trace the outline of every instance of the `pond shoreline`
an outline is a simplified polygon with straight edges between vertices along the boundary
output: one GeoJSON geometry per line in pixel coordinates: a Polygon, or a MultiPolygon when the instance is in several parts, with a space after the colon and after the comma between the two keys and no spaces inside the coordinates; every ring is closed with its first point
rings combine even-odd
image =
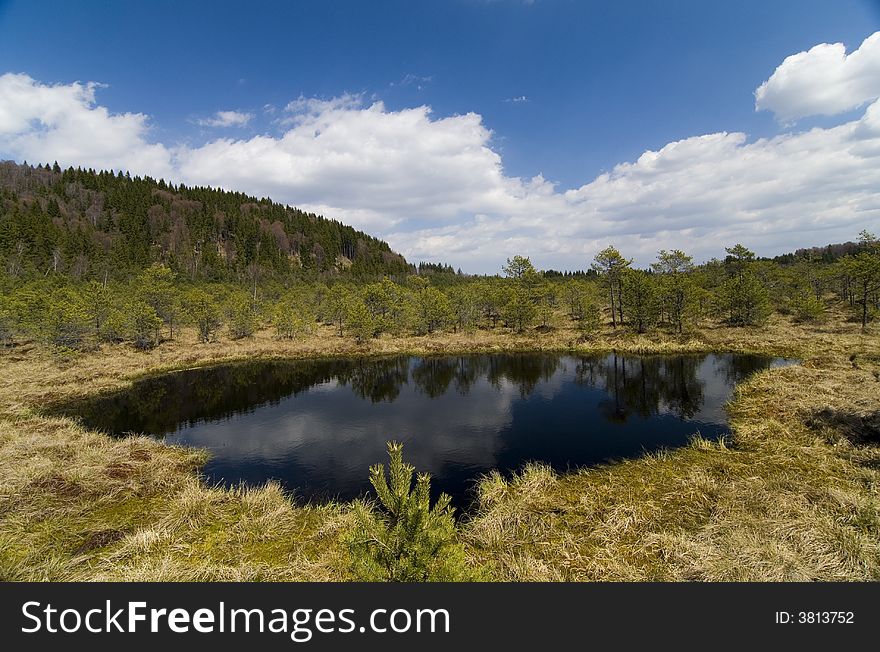
{"type": "Polygon", "coordinates": [[[431,473],[435,497],[445,491],[460,509],[468,502],[467,491],[481,476],[497,470],[507,475],[538,459],[562,472],[684,446],[695,434],[713,442],[730,434],[724,406],[737,383],[760,370],[791,364],[790,360],[755,354],[670,354],[518,352],[308,359],[268,358],[222,363],[137,378],[129,388],[58,405],[48,416],[69,416],[85,427],[117,437],[145,434],[171,445],[198,447],[210,452],[210,462],[202,469],[210,484],[259,486],[272,479],[311,500],[352,499],[368,494],[369,486],[364,470],[383,457],[388,439],[404,442],[408,458],[422,472],[431,473]]]}
{"type": "Polygon", "coordinates": [[[768,328],[758,331],[711,327],[682,340],[662,334],[635,336],[605,331],[590,345],[569,346],[573,332],[531,337],[483,334],[373,341],[365,348],[326,334],[292,345],[260,332],[253,340],[197,345],[191,332],[149,354],[113,346],[97,352],[62,356],[40,349],[3,351],[0,360],[6,376],[0,381],[0,549],[0,574],[5,579],[347,579],[347,558],[342,542],[353,517],[347,504],[305,505],[294,503],[276,485],[257,490],[211,488],[197,476],[205,457],[196,451],[163,445],[142,436],[119,441],[39,413],[39,407],[58,400],[125,388],[137,377],[179,369],[257,358],[369,357],[405,353],[428,355],[531,350],[584,354],[604,352],[743,352],[799,357],[803,364],[760,374],[742,384],[730,406],[733,448],[703,442],[662,455],[561,475],[532,465],[509,479],[490,477],[480,484],[480,510],[460,532],[474,563],[489,564],[495,579],[781,579],[880,579],[880,500],[870,487],[879,485],[876,449],[856,441],[848,429],[853,421],[871,425],[880,404],[878,338],[846,324],[808,329],[775,316],[768,328]]]}

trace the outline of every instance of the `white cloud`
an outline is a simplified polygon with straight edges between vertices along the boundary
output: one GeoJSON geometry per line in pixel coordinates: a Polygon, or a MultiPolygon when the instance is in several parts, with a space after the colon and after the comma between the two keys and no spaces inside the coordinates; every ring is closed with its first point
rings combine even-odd
{"type": "Polygon", "coordinates": [[[322,115],[330,117],[344,111],[362,108],[364,101],[363,94],[345,93],[339,96],[328,99],[300,96],[286,105],[283,110],[287,115],[277,122],[286,126],[300,124],[308,120],[312,120],[322,115]]]}
{"type": "Polygon", "coordinates": [[[856,108],[880,97],[880,32],[876,32],[864,40],[859,48],[847,55],[844,43],[819,44],[806,51],[787,57],[771,76],[755,92],[756,110],[768,110],[773,112],[780,121],[788,123],[803,117],[814,115],[833,115],[856,108]]]}
{"type": "Polygon", "coordinates": [[[488,147],[490,134],[476,114],[433,119],[427,106],[392,112],[379,101],[365,107],[357,96],[346,96],[332,100],[297,100],[286,108],[291,114],[290,127],[280,138],[262,135],[246,140],[219,139],[198,148],[178,150],[179,173],[187,180],[246,189],[346,219],[360,226],[381,230],[414,219],[416,224],[445,223],[458,218],[473,205],[494,205],[492,196],[505,181],[499,156],[488,147]]]}
{"type": "Polygon", "coordinates": [[[271,198],[336,218],[383,238],[411,260],[441,260],[472,272],[497,272],[508,255],[527,254],[541,267],[584,268],[598,249],[612,243],[644,265],[662,248],[684,248],[700,259],[723,255],[723,246],[740,242],[768,256],[801,247],[851,239],[863,228],[876,230],[880,220],[880,101],[870,104],[861,117],[830,128],[816,128],[752,141],[743,133],[710,133],[671,143],[570,190],[561,188],[540,176],[523,178],[506,175],[491,132],[477,113],[438,117],[426,106],[391,111],[381,102],[350,94],[328,99],[299,98],[286,105],[279,135],[215,139],[200,146],[150,144],[146,117],[141,114],[113,114],[95,103],[96,84],[43,85],[22,74],[0,76],[0,157],[129,169],[191,184],[211,184],[271,198]]]}
{"type": "Polygon", "coordinates": [[[508,98],[501,100],[506,103],[526,103],[530,101],[528,97],[524,95],[517,96],[508,98]]]}
{"type": "Polygon", "coordinates": [[[5,74],[0,77],[0,156],[21,160],[26,159],[36,162],[60,162],[97,168],[127,169],[168,177],[174,174],[168,149],[163,144],[150,144],[147,140],[149,128],[147,115],[139,113],[111,114],[106,108],[95,104],[95,92],[101,85],[94,83],[79,83],[48,85],[42,84],[23,74],[5,74]]]}
{"type": "Polygon", "coordinates": [[[247,125],[253,117],[254,114],[229,110],[227,111],[217,111],[212,117],[208,118],[199,119],[195,122],[200,126],[225,128],[232,127],[242,127],[247,125]]]}

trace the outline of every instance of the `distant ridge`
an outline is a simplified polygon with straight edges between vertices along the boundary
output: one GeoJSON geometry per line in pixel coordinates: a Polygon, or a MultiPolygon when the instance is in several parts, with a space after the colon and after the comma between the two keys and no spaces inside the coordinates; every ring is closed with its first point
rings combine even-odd
{"type": "Polygon", "coordinates": [[[863,244],[856,242],[849,241],[844,243],[836,243],[813,247],[796,249],[794,253],[788,253],[779,255],[772,258],[772,260],[781,264],[788,264],[800,259],[811,259],[828,263],[832,263],[843,257],[856,253],[865,248],[863,244]]]}
{"type": "Polygon", "coordinates": [[[231,280],[258,275],[282,279],[393,276],[414,272],[414,268],[385,242],[332,219],[241,193],[203,187],[168,184],[164,181],[110,171],[23,164],[0,162],[0,256],[8,271],[16,275],[43,275],[52,270],[77,278],[124,277],[154,263],[165,263],[185,279],[231,280]]]}

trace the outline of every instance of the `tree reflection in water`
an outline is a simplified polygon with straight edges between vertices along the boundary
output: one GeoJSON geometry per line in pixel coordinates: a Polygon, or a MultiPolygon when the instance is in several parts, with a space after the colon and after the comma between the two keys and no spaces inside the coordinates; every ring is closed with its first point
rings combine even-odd
{"type": "Polygon", "coordinates": [[[271,478],[309,498],[353,497],[369,489],[366,468],[384,459],[386,439],[401,439],[418,468],[434,475],[434,488],[452,494],[459,506],[476,477],[493,469],[512,471],[531,459],[545,462],[561,470],[685,444],[695,432],[712,439],[728,432],[723,408],[736,382],[774,362],[766,357],[735,355],[634,356],[626,355],[570,356],[538,353],[433,357],[402,357],[298,361],[257,361],[187,370],[135,381],[129,390],[58,408],[53,412],[80,417],[84,424],[118,436],[133,432],[167,436],[172,443],[208,448],[212,457],[203,470],[210,481],[259,484],[271,478]]]}
{"type": "MultiPolygon", "coordinates": [[[[560,355],[532,354],[510,354],[413,358],[407,357],[304,361],[260,361],[192,369],[136,381],[130,390],[62,407],[54,412],[78,416],[87,424],[117,434],[136,432],[162,435],[206,419],[226,418],[295,396],[317,386],[332,383],[350,387],[359,397],[375,403],[396,401],[403,387],[411,380],[416,390],[432,399],[445,395],[451,388],[464,397],[481,378],[500,390],[506,384],[516,387],[521,398],[527,398],[540,383],[549,381],[560,368],[560,355]]],[[[604,356],[576,357],[573,378],[577,384],[605,391],[608,397],[599,402],[601,414],[610,421],[623,423],[632,415],[643,417],[669,412],[683,419],[693,418],[703,406],[706,372],[700,373],[707,355],[650,356],[627,356],[614,353],[604,356]]],[[[712,356],[716,364],[715,374],[728,386],[769,365],[767,357],[729,354],[712,356]]]]}
{"type": "Polygon", "coordinates": [[[698,377],[698,371],[706,356],[690,355],[672,356],[624,356],[612,354],[602,358],[581,358],[578,362],[575,373],[575,381],[586,386],[605,390],[609,398],[601,402],[603,416],[612,421],[624,422],[632,413],[644,417],[668,411],[683,419],[693,418],[703,406],[703,380],[698,377]]]}

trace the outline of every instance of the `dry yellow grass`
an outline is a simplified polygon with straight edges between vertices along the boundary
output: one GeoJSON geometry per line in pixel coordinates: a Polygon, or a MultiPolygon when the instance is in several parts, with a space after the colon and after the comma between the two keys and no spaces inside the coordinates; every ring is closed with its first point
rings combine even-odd
{"type": "Polygon", "coordinates": [[[847,324],[818,327],[795,326],[778,316],[765,329],[753,330],[708,326],[691,335],[605,333],[585,344],[563,326],[543,335],[488,332],[380,339],[360,346],[325,329],[299,342],[279,342],[266,330],[249,339],[199,345],[190,331],[146,354],[121,346],[106,346],[92,353],[62,355],[29,344],[0,353],[0,577],[7,579],[72,580],[324,580],[348,578],[344,539],[352,521],[350,505],[297,505],[276,486],[230,490],[206,486],[197,473],[204,454],[143,438],[114,440],[64,419],[43,417],[38,409],[49,403],[125,386],[141,374],[253,357],[302,357],[561,349],[672,352],[727,350],[761,352],[801,357],[804,365],[763,372],[742,385],[731,409],[734,440],[725,447],[700,440],[688,448],[602,468],[558,475],[541,466],[528,467],[512,480],[490,475],[482,484],[480,513],[460,527],[473,562],[485,562],[498,579],[532,580],[649,579],[877,579],[880,575],[879,453],[865,437],[877,437],[880,408],[880,337],[847,324]]]}

